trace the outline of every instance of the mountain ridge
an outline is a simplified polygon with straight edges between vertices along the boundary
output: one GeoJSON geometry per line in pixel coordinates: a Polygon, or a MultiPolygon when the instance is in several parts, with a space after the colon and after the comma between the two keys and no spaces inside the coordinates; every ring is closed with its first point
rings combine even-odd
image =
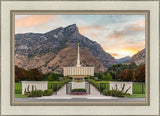
{"type": "Polygon", "coordinates": [[[35,68],[37,68],[44,73],[53,72],[51,71],[58,73],[62,73],[62,67],[68,64],[72,65],[76,65],[75,62],[71,62],[77,59],[77,43],[80,43],[81,63],[84,65],[94,65],[95,69],[95,72],[105,72],[109,66],[110,66],[117,63],[115,59],[108,53],[106,53],[103,49],[97,42],[93,41],[86,37],[80,34],[78,28],[75,23],[66,27],[65,28],[61,27],[58,28],[50,31],[43,34],[39,33],[34,33],[16,34],[15,37],[15,65],[17,65],[26,69],[35,68]],[[66,55],[71,54],[70,58],[66,55]],[[60,57],[61,55],[62,56],[64,55],[67,57],[60,57]],[[68,61],[69,58],[70,60],[72,57],[72,61],[68,61]],[[86,59],[90,57],[90,60],[86,59]],[[59,59],[57,58],[58,56],[59,55],[59,59]],[[86,52],[87,56],[85,54],[86,52]]]}
{"type": "Polygon", "coordinates": [[[131,63],[135,62],[137,65],[145,63],[145,54],[146,56],[145,51],[146,49],[145,48],[143,49],[131,57],[129,61],[126,63],[131,63]]]}

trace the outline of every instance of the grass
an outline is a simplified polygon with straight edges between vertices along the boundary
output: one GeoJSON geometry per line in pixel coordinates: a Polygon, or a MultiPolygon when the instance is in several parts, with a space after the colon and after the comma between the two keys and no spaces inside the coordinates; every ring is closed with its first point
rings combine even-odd
{"type": "Polygon", "coordinates": [[[27,96],[28,95],[16,94],[15,93],[15,98],[26,98],[27,96]]]}
{"type": "Polygon", "coordinates": [[[48,83],[60,83],[60,81],[48,81],[48,83]]]}
{"type": "Polygon", "coordinates": [[[20,83],[16,82],[15,85],[15,94],[21,94],[22,92],[22,83],[20,83]]]}
{"type": "Polygon", "coordinates": [[[132,98],[145,98],[145,94],[134,94],[130,95],[125,95],[125,97],[132,98]]]}
{"type": "MultiPolygon", "coordinates": [[[[132,87],[133,94],[136,94],[134,95],[139,94],[145,94],[145,84],[143,83],[133,83],[133,89],[132,87]]],[[[109,89],[109,81],[96,81],[99,83],[106,83],[106,87],[108,91],[109,89]]]]}
{"type": "Polygon", "coordinates": [[[109,81],[96,81],[100,84],[101,83],[106,83],[106,89],[109,90],[109,81]]]}
{"type": "Polygon", "coordinates": [[[48,89],[50,89],[54,88],[54,90],[56,90],[58,85],[60,82],[61,81],[48,81],[48,89]]]}
{"type": "Polygon", "coordinates": [[[143,83],[133,83],[133,87],[132,91],[133,89],[133,94],[145,94],[145,84],[143,83]]]}

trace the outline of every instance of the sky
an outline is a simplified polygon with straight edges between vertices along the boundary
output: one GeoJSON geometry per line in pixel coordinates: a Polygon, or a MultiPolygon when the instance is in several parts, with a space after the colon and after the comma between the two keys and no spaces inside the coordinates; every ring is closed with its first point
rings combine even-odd
{"type": "Polygon", "coordinates": [[[91,40],[95,41],[100,44],[103,49],[117,59],[122,58],[128,56],[132,56],[138,52],[139,51],[145,48],[145,15],[15,15],[15,34],[20,33],[30,33],[28,32],[37,33],[45,33],[54,29],[61,27],[65,27],[69,25],[76,24],[79,30],[79,33],[87,37],[91,40]]]}

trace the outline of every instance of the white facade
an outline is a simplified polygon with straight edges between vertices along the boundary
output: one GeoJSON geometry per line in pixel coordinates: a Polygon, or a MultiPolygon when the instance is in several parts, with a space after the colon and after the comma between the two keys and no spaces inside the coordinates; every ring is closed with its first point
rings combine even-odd
{"type": "Polygon", "coordinates": [[[22,93],[23,95],[26,88],[26,92],[29,85],[29,91],[32,91],[32,85],[35,89],[35,86],[37,90],[43,90],[43,91],[47,89],[48,89],[48,81],[22,81],[22,93]]]}
{"type": "Polygon", "coordinates": [[[66,76],[94,76],[94,67],[64,67],[63,70],[63,75],[66,76]]]}
{"type": "Polygon", "coordinates": [[[117,90],[122,90],[123,84],[125,84],[124,91],[122,92],[124,92],[129,88],[130,88],[127,93],[130,93],[132,96],[132,87],[133,83],[131,82],[113,82],[111,81],[109,82],[110,86],[110,90],[115,89],[116,89],[116,83],[117,85],[117,90]]]}
{"type": "Polygon", "coordinates": [[[85,83],[87,82],[71,82],[72,84],[72,89],[85,89],[85,83]]]}

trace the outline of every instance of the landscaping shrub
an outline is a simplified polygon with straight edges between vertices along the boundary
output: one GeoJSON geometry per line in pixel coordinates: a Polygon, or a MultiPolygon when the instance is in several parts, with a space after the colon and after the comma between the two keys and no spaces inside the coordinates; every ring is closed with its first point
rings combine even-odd
{"type": "Polygon", "coordinates": [[[62,80],[57,83],[52,82],[48,83],[48,89],[54,89],[54,91],[58,91],[61,87],[65,85],[66,83],[71,82],[71,79],[64,79],[66,80],[62,80]],[[53,85],[52,86],[52,84],[53,84],[53,85]],[[57,85],[56,86],[56,84],[57,84],[57,85]]]}
{"type": "Polygon", "coordinates": [[[90,83],[94,86],[99,90],[100,90],[100,85],[97,81],[90,79],[85,80],[90,83]]]}
{"type": "Polygon", "coordinates": [[[85,92],[86,94],[86,89],[82,89],[80,88],[78,89],[72,89],[71,92],[85,92]]]}
{"type": "Polygon", "coordinates": [[[75,80],[75,82],[82,82],[82,80],[75,80]]]}
{"type": "Polygon", "coordinates": [[[69,79],[65,79],[67,80],[63,80],[59,82],[57,86],[57,90],[58,90],[67,83],[72,81],[69,79]]]}
{"type": "Polygon", "coordinates": [[[43,91],[41,90],[36,90],[34,91],[30,91],[32,92],[28,93],[28,97],[39,97],[43,96],[43,91]]]}
{"type": "Polygon", "coordinates": [[[44,90],[43,96],[44,94],[44,96],[48,96],[53,94],[53,89],[47,89],[49,90],[44,90]]]}
{"type": "Polygon", "coordinates": [[[41,90],[37,90],[37,97],[39,97],[43,96],[43,91],[41,90]]]}
{"type": "Polygon", "coordinates": [[[124,97],[124,93],[122,91],[116,90],[103,90],[103,94],[107,96],[120,97],[124,97]]]}
{"type": "Polygon", "coordinates": [[[132,95],[130,93],[126,93],[125,95],[132,95]]]}

